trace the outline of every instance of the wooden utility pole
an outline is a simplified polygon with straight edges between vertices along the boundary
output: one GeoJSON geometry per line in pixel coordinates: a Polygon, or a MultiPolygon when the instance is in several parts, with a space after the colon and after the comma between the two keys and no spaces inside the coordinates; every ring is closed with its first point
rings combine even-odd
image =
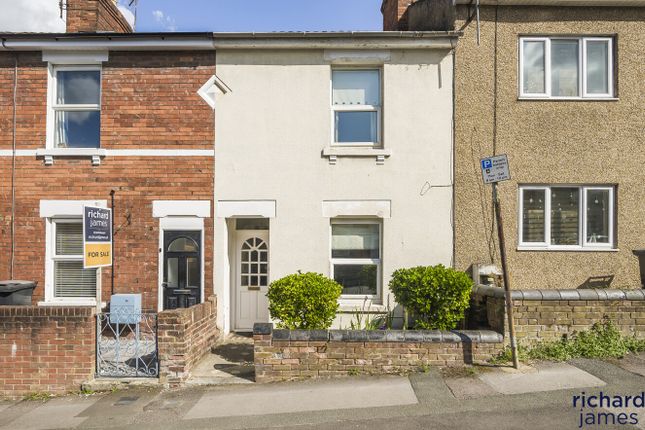
{"type": "Polygon", "coordinates": [[[498,195],[497,182],[492,182],[493,192],[493,197],[495,214],[499,241],[501,262],[502,266],[504,288],[505,290],[505,305],[508,322],[510,342],[512,354],[513,366],[515,369],[519,369],[519,362],[515,332],[513,313],[513,308],[511,295],[510,282],[507,264],[505,240],[503,229],[503,223],[499,196],[498,195]]]}

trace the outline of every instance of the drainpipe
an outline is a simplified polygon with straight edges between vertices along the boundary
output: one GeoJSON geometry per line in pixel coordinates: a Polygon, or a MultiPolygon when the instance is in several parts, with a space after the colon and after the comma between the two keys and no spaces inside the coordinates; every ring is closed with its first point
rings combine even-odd
{"type": "Polygon", "coordinates": [[[115,236],[114,222],[115,218],[115,191],[113,188],[110,192],[111,202],[111,209],[112,213],[111,220],[112,257],[111,276],[111,295],[114,295],[115,289],[114,291],[115,268],[114,260],[115,240],[114,236],[115,236]]]}
{"type": "MultiPolygon", "coordinates": [[[[10,258],[10,264],[9,279],[14,279],[15,253],[15,220],[16,192],[15,187],[16,165],[16,138],[17,116],[16,107],[17,109],[17,93],[18,71],[18,54],[14,52],[14,76],[13,89],[12,112],[13,116],[12,121],[13,125],[12,136],[12,159],[11,182],[11,216],[10,233],[11,237],[10,258]]],[[[3,39],[2,43],[4,47],[5,40],[3,39]]]]}

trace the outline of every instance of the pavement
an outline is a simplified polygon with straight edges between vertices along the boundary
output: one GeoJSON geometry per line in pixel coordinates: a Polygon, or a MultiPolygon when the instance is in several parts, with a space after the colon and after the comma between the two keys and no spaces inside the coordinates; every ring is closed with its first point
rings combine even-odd
{"type": "Polygon", "coordinates": [[[178,390],[165,390],[135,386],[126,390],[85,396],[73,395],[45,400],[0,401],[0,429],[42,430],[55,429],[243,429],[449,429],[592,429],[645,429],[644,407],[636,407],[600,409],[573,407],[573,396],[588,395],[638,395],[645,389],[644,364],[645,355],[621,360],[607,361],[579,359],[566,363],[539,363],[516,370],[503,367],[481,366],[463,369],[450,368],[405,376],[353,377],[341,379],[258,385],[242,384],[211,386],[196,385],[178,390]],[[621,424],[616,417],[622,413],[627,417],[633,414],[632,424],[621,424]],[[601,424],[588,424],[580,419],[603,420],[601,424]]]}

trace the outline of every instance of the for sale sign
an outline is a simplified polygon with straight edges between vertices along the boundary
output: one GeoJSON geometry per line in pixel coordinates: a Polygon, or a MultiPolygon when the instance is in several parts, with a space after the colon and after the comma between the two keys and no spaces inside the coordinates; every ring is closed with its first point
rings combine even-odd
{"type": "Polygon", "coordinates": [[[89,206],[83,206],[83,238],[84,260],[84,268],[96,268],[112,265],[112,214],[111,209],[89,206]]]}

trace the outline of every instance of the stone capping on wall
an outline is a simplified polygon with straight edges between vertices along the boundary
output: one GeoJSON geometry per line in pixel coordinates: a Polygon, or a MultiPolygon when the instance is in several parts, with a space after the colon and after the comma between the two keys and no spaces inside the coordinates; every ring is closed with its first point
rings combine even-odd
{"type": "Polygon", "coordinates": [[[271,335],[272,339],[283,341],[311,341],[334,342],[376,342],[425,343],[503,343],[503,334],[490,330],[453,330],[449,331],[435,330],[300,330],[274,329],[272,323],[254,323],[253,335],[271,335]]]}
{"type": "MultiPolygon", "coordinates": [[[[513,300],[542,301],[559,301],[563,300],[570,301],[596,301],[619,300],[645,301],[645,290],[639,289],[627,290],[611,289],[536,289],[534,290],[511,290],[511,297],[513,300]]],[[[499,287],[486,285],[476,285],[473,289],[473,295],[500,298],[505,298],[505,293],[504,289],[499,287]]]]}

